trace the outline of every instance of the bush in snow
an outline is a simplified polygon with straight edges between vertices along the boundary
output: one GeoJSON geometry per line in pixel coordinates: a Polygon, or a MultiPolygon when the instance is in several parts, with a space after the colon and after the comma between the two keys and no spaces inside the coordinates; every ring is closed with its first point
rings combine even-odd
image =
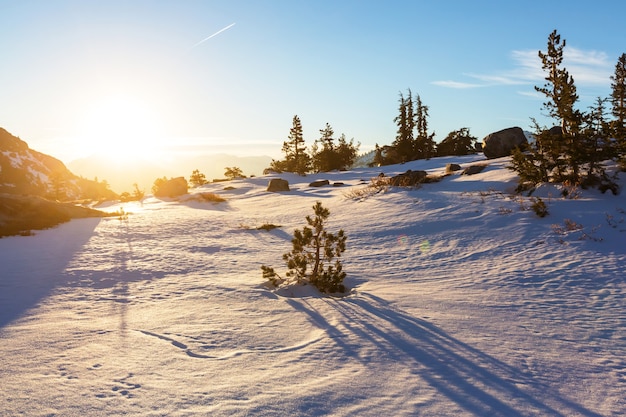
{"type": "Polygon", "coordinates": [[[282,278],[273,268],[262,265],[263,277],[276,287],[284,283],[292,282],[312,284],[322,292],[327,293],[342,293],[346,291],[343,282],[346,275],[339,259],[345,248],[346,237],[342,228],[335,234],[326,231],[324,223],[330,215],[329,209],[323,207],[319,201],[313,207],[315,217],[306,216],[307,225],[302,230],[296,229],[292,241],[293,249],[282,256],[287,265],[286,278],[282,278]]]}

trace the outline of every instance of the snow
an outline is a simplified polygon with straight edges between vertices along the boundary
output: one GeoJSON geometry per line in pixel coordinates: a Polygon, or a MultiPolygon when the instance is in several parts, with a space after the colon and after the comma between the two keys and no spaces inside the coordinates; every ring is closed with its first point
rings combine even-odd
{"type": "Polygon", "coordinates": [[[548,204],[549,216],[540,219],[531,211],[532,198],[511,194],[517,179],[506,167],[508,158],[485,161],[479,156],[430,159],[395,166],[302,176],[277,174],[208,185],[192,192],[215,192],[228,200],[223,203],[203,203],[195,199],[163,200],[148,197],[141,203],[107,204],[102,210],[130,212],[127,217],[77,220],[31,236],[0,239],[0,379],[0,415],[57,416],[111,415],[310,416],[617,416],[626,414],[626,196],[578,189],[572,198],[561,198],[559,187],[544,187],[535,194],[548,204]],[[351,294],[343,298],[322,296],[309,287],[272,291],[262,285],[261,264],[283,271],[282,253],[289,251],[293,229],[302,227],[316,200],[330,209],[329,230],[344,229],[348,239],[343,261],[351,294]],[[416,189],[393,189],[367,196],[354,193],[382,171],[390,175],[417,168],[441,175],[447,162],[490,164],[482,173],[472,176],[453,175],[416,189]],[[265,189],[272,176],[289,180],[291,192],[268,193],[265,189]],[[312,188],[307,185],[317,178],[346,185],[312,188]],[[271,231],[255,230],[266,222],[282,226],[271,231]]]}

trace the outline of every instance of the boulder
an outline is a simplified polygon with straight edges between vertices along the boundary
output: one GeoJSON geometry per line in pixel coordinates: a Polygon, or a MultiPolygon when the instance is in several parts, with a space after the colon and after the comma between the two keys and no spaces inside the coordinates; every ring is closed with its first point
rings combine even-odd
{"type": "Polygon", "coordinates": [[[472,175],[477,174],[483,171],[486,167],[486,165],[471,165],[463,170],[462,175],[472,175]]]}
{"type": "Polygon", "coordinates": [[[453,163],[449,163],[447,164],[446,165],[445,172],[448,173],[450,173],[461,170],[462,168],[459,164],[453,163]]]}
{"type": "Polygon", "coordinates": [[[523,131],[520,127],[512,127],[487,135],[483,140],[483,154],[489,159],[497,158],[507,156],[517,147],[524,148],[528,143],[527,139],[523,131]]]}
{"type": "Polygon", "coordinates": [[[393,186],[414,186],[424,182],[427,176],[427,172],[422,170],[415,171],[409,170],[404,173],[400,174],[390,178],[389,184],[393,186]]]}
{"type": "Polygon", "coordinates": [[[317,180],[312,182],[308,185],[311,187],[320,187],[325,186],[330,184],[329,180],[317,180]]]}
{"type": "Polygon", "coordinates": [[[184,177],[178,177],[165,181],[159,185],[157,190],[155,190],[154,195],[157,197],[167,197],[171,198],[187,194],[188,192],[188,183],[184,177]]]}
{"type": "Polygon", "coordinates": [[[278,178],[274,178],[269,181],[269,183],[267,189],[268,192],[275,192],[290,191],[289,185],[287,180],[282,179],[278,178]]]}

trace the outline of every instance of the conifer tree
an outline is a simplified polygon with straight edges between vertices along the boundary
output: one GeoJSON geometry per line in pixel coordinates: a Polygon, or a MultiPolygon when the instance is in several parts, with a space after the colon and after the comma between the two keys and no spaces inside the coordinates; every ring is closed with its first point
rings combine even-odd
{"type": "MultiPolygon", "coordinates": [[[[566,43],[555,30],[548,36],[547,52],[538,51],[543,70],[547,73],[545,78],[546,82],[543,87],[535,87],[536,91],[543,93],[548,100],[543,104],[549,115],[560,122],[560,126],[549,129],[540,126],[534,121],[536,131],[534,144],[530,145],[528,153],[514,152],[512,160],[512,169],[518,172],[520,179],[518,190],[527,189],[539,182],[568,182],[573,185],[598,185],[601,190],[611,189],[616,192],[616,185],[605,173],[601,160],[608,156],[606,150],[609,146],[608,133],[609,129],[605,117],[605,99],[598,98],[590,113],[585,114],[575,108],[578,98],[573,78],[563,66],[563,51],[566,43]]],[[[614,98],[614,103],[619,101],[614,98]]]]}
{"type": "Polygon", "coordinates": [[[429,115],[428,113],[429,107],[422,104],[419,94],[416,99],[416,109],[415,114],[416,134],[414,148],[414,154],[416,159],[427,159],[433,156],[435,152],[436,145],[434,141],[434,133],[430,134],[428,132],[428,123],[427,119],[429,115]]]}
{"type": "Polygon", "coordinates": [[[611,76],[612,84],[611,83],[612,90],[611,97],[612,109],[612,113],[615,118],[612,128],[612,134],[617,142],[617,152],[622,158],[626,158],[626,54],[622,54],[619,58],[615,68],[615,73],[611,76]]]}
{"type": "Polygon", "coordinates": [[[413,159],[413,129],[415,125],[412,96],[410,88],[406,99],[400,91],[399,105],[398,109],[399,113],[394,120],[398,127],[397,134],[392,146],[395,148],[398,160],[390,162],[406,162],[413,159]]]}
{"type": "Polygon", "coordinates": [[[437,147],[437,156],[462,155],[468,155],[475,152],[475,145],[477,138],[471,135],[469,128],[466,127],[450,132],[447,136],[437,147]]]}
{"type": "Polygon", "coordinates": [[[335,144],[334,131],[330,125],[326,122],[326,127],[320,130],[321,137],[315,141],[311,149],[313,170],[317,172],[326,172],[334,170],[340,170],[349,168],[354,163],[360,144],[354,144],[354,139],[347,141],[345,134],[342,134],[335,144]]]}
{"type": "Polygon", "coordinates": [[[194,187],[198,187],[203,185],[207,183],[206,176],[197,169],[195,169],[192,173],[190,177],[190,182],[193,188],[194,187]]]}
{"type": "Polygon", "coordinates": [[[342,169],[347,169],[352,166],[357,157],[358,151],[360,147],[360,143],[354,144],[354,140],[353,138],[347,141],[346,135],[342,133],[338,140],[338,144],[335,150],[338,159],[338,163],[335,169],[344,170],[342,169]]]}
{"type": "Polygon", "coordinates": [[[586,156],[579,151],[584,147],[579,143],[581,138],[579,134],[582,121],[582,114],[574,107],[579,98],[576,89],[573,78],[563,66],[563,51],[567,43],[555,30],[548,36],[547,52],[538,51],[538,55],[542,62],[542,68],[547,74],[545,78],[546,82],[543,87],[535,87],[536,91],[544,94],[548,100],[543,104],[550,116],[560,121],[561,129],[560,134],[543,135],[542,142],[538,143],[545,155],[554,163],[558,181],[569,180],[575,183],[580,183],[580,166],[586,156]]]}
{"type": "Polygon", "coordinates": [[[301,122],[299,117],[295,115],[292,121],[292,126],[287,141],[283,142],[282,152],[285,153],[285,159],[282,161],[272,161],[271,165],[271,169],[278,171],[294,172],[303,175],[309,170],[310,162],[310,157],[306,150],[305,142],[303,136],[303,131],[301,122]]]}
{"type": "Polygon", "coordinates": [[[339,259],[345,250],[346,237],[342,228],[335,234],[326,231],[325,223],[331,213],[319,201],[313,206],[314,217],[306,216],[307,225],[301,229],[296,229],[292,241],[292,250],[282,256],[287,265],[286,278],[282,278],[272,267],[262,265],[263,277],[276,286],[288,281],[294,281],[301,284],[309,282],[323,292],[330,293],[346,292],[343,283],[346,274],[339,259]]]}
{"type": "Polygon", "coordinates": [[[237,178],[241,178],[244,177],[243,171],[238,167],[227,167],[225,168],[225,172],[224,174],[228,179],[233,180],[237,178]]]}
{"type": "Polygon", "coordinates": [[[327,172],[338,168],[337,156],[335,150],[334,137],[333,139],[334,132],[329,123],[326,123],[325,129],[320,129],[320,138],[316,140],[312,147],[312,160],[313,170],[319,172],[327,172]]]}

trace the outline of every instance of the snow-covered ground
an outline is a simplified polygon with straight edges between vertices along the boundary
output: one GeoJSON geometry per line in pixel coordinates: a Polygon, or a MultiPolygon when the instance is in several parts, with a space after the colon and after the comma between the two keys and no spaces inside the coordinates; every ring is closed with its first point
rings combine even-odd
{"type": "Polygon", "coordinates": [[[418,168],[441,174],[446,162],[459,162],[465,167],[480,156],[419,161],[403,165],[306,176],[280,175],[290,182],[291,192],[267,193],[268,176],[207,185],[193,192],[215,192],[228,200],[220,204],[189,200],[177,202],[147,198],[143,203],[110,205],[104,210],[130,212],[127,218],[79,219],[33,236],[0,239],[0,416],[92,416],[115,415],[175,416],[618,416],[626,414],[626,192],[619,196],[578,189],[570,199],[562,199],[556,186],[542,187],[535,193],[547,203],[550,215],[539,219],[530,208],[530,198],[511,195],[516,176],[506,168],[507,158],[490,161],[487,170],[471,177],[455,174],[417,189],[394,189],[359,199],[356,192],[380,172],[392,174],[418,168]],[[282,253],[289,251],[293,229],[302,227],[316,200],[330,209],[329,230],[344,229],[348,239],[343,261],[351,294],[345,298],[325,297],[310,291],[274,292],[262,286],[261,264],[283,271],[282,253]],[[308,183],[322,177],[345,186],[310,188],[308,183]],[[255,229],[268,222],[282,227],[269,232],[255,229]]]}

